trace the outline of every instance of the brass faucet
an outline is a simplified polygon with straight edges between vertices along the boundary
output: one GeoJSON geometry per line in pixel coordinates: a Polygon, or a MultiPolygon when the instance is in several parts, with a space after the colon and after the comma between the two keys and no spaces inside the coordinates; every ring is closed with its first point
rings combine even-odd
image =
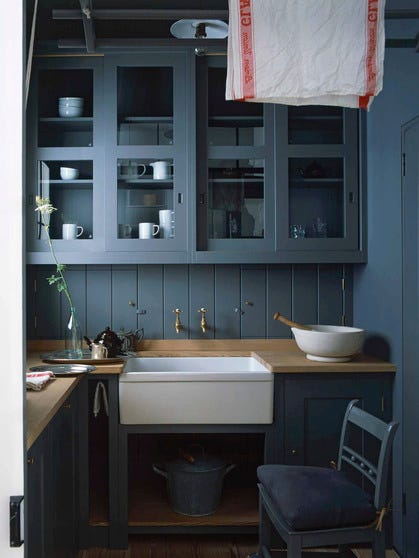
{"type": "Polygon", "coordinates": [[[207,327],[206,314],[207,310],[204,308],[199,308],[201,309],[197,311],[201,313],[201,317],[200,326],[203,333],[206,333],[207,327]]]}
{"type": "Polygon", "coordinates": [[[176,314],[175,323],[175,329],[177,334],[179,334],[183,328],[183,324],[182,326],[180,319],[180,316],[179,316],[182,311],[178,308],[172,311],[176,314]]]}

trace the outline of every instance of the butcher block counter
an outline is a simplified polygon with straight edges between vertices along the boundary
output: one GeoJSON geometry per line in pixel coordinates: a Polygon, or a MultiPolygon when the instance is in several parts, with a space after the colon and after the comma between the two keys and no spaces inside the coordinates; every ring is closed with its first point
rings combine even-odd
{"type": "MultiPolygon", "coordinates": [[[[137,348],[137,356],[157,357],[166,356],[253,356],[274,373],[293,374],[322,373],[338,374],[351,373],[372,373],[395,372],[396,368],[393,364],[365,355],[359,355],[348,363],[325,363],[308,360],[292,339],[241,339],[213,340],[143,340],[137,348]]],[[[27,448],[31,446],[54,415],[79,382],[80,377],[60,377],[48,383],[44,389],[38,392],[34,391],[27,391],[27,448]]],[[[62,342],[44,340],[40,341],[28,341],[27,368],[36,365],[43,364],[40,355],[63,348],[62,342]]],[[[98,365],[93,362],[97,368],[90,375],[121,374],[123,363],[98,365]]]]}

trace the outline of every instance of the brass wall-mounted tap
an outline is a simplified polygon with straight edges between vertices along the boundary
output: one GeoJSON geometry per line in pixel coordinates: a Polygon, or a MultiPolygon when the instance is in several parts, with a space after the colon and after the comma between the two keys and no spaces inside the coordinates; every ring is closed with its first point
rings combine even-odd
{"type": "Polygon", "coordinates": [[[200,326],[203,333],[206,333],[207,327],[206,314],[207,310],[204,308],[199,308],[201,309],[197,311],[201,313],[201,317],[200,326]]]}
{"type": "Polygon", "coordinates": [[[179,334],[183,328],[183,326],[181,323],[180,318],[180,314],[182,311],[178,308],[172,311],[176,314],[175,323],[175,329],[177,334],[179,334]]]}

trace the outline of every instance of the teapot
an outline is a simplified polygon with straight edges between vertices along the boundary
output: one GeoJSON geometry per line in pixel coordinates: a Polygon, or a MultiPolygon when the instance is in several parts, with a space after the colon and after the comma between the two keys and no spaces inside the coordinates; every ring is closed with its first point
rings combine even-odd
{"type": "Polygon", "coordinates": [[[86,337],[84,338],[90,350],[92,350],[92,346],[95,344],[100,344],[104,345],[107,349],[107,357],[110,358],[116,357],[117,355],[121,353],[123,341],[119,338],[117,334],[111,330],[109,326],[107,326],[104,331],[100,332],[93,341],[86,337]]]}

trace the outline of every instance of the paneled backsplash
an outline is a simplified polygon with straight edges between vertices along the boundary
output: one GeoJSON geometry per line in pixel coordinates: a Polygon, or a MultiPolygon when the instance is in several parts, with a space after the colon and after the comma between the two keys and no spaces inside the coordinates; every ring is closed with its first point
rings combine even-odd
{"type": "MultiPolygon", "coordinates": [[[[92,337],[109,325],[114,331],[144,328],[145,338],[291,338],[290,329],[272,318],[275,311],[302,323],[343,324],[352,325],[352,266],[326,264],[316,265],[278,265],[76,265],[67,267],[66,276],[81,323],[83,334],[92,337]],[[199,311],[203,306],[207,311],[206,316],[208,325],[206,333],[201,332],[199,311]],[[176,307],[181,310],[180,318],[184,329],[177,335],[174,325],[176,307]]],[[[28,266],[27,281],[27,339],[62,339],[67,312],[66,300],[45,279],[54,272],[54,266],[28,266]]]]}

